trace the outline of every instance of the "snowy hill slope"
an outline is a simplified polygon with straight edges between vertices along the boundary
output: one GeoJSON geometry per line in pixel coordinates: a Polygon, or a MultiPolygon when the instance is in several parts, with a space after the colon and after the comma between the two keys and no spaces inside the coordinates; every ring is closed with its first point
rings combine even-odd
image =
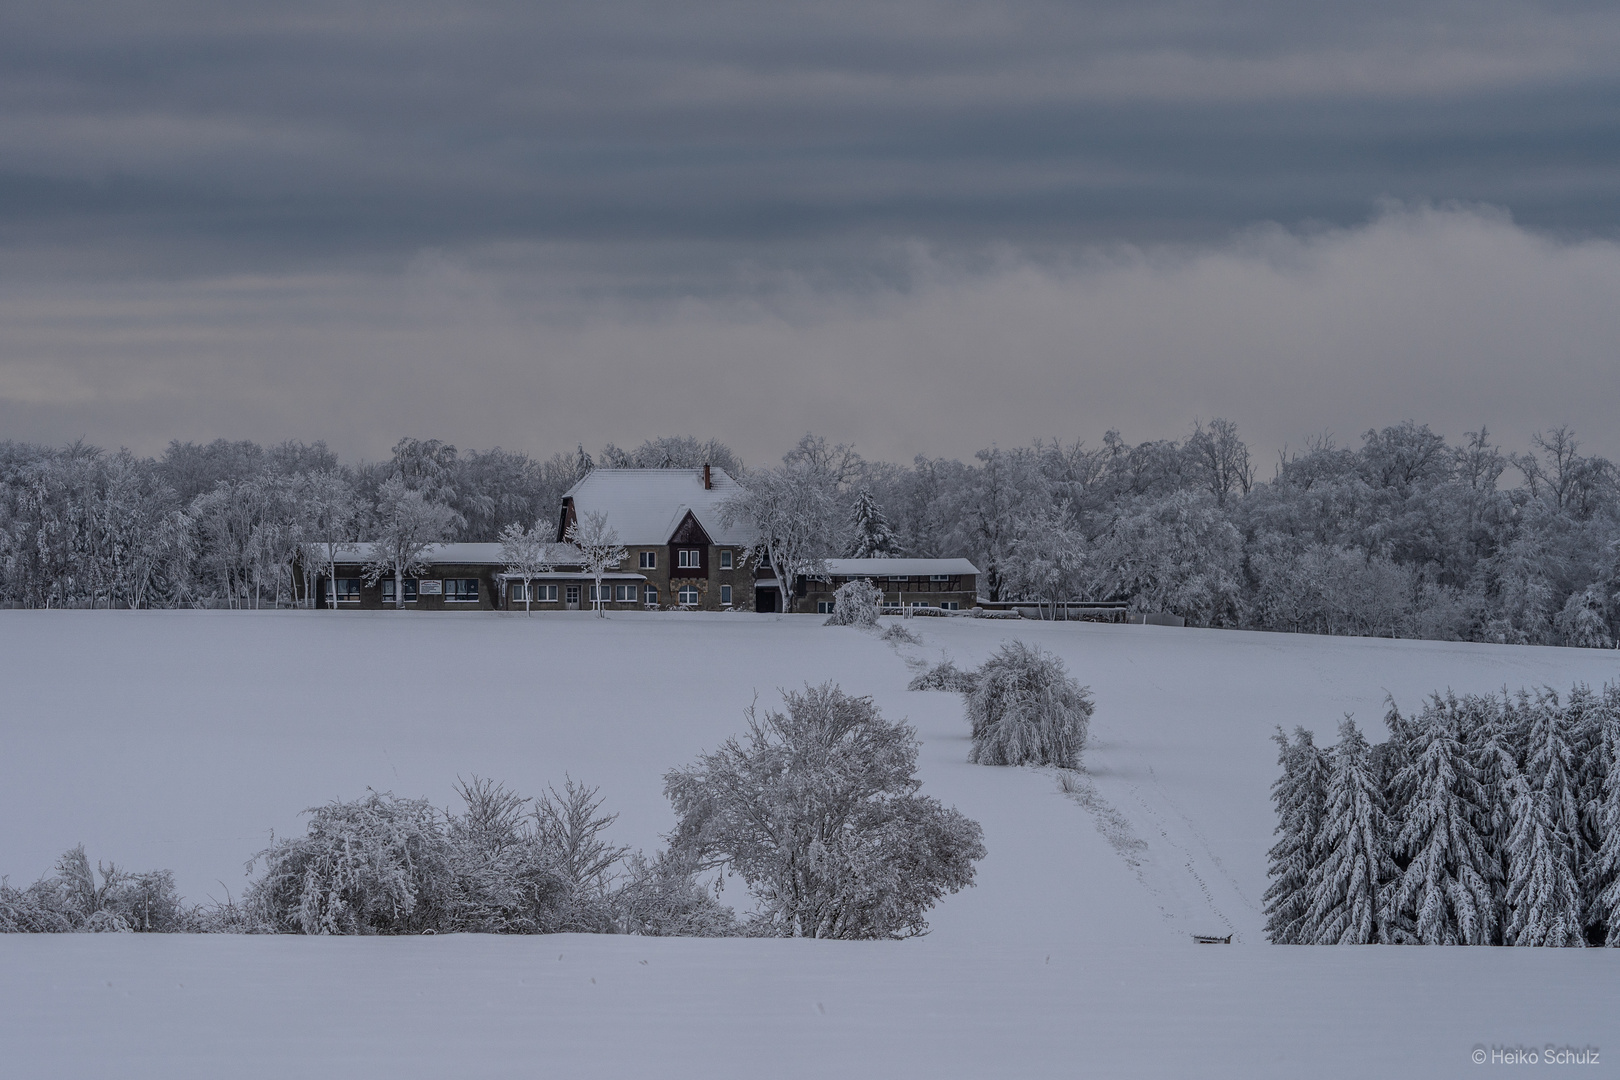
{"type": "MultiPolygon", "coordinates": [[[[602,787],[619,842],[651,848],[672,822],[660,776],[740,729],[750,700],[773,707],[777,688],[832,679],[919,727],[924,790],[983,823],[988,851],[975,888],[947,899],[929,916],[934,932],[920,943],[800,949],[792,943],[657,943],[639,947],[705,988],[691,1007],[729,1010],[713,1037],[771,1030],[832,1055],[780,1073],[817,1075],[878,1036],[863,1026],[880,1017],[958,1035],[977,1021],[1030,1069],[1062,1063],[1073,1032],[1169,1040],[1170,1058],[1114,1053],[1109,1075],[1186,1075],[1203,1038],[1237,1051],[1268,1030],[1267,1012],[1288,1011],[1296,1026],[1267,1059],[1209,1075],[1275,1074],[1316,1062],[1313,1048],[1344,1040],[1345,1009],[1420,1010],[1432,1035],[1382,1044],[1380,1072],[1447,1073],[1475,1041],[1600,1041],[1595,1000],[1620,971],[1606,953],[1517,960],[1502,950],[1299,950],[1260,945],[1276,725],[1306,724],[1326,743],[1346,710],[1379,739],[1385,691],[1407,709],[1433,689],[1473,690],[1620,679],[1620,655],[1605,652],[1109,626],[911,619],[922,644],[895,648],[855,629],[822,627],[820,618],[696,614],[537,616],[188,612],[0,612],[0,669],[8,689],[0,740],[0,872],[29,881],[73,843],[132,868],[171,867],[188,898],[241,890],[243,861],[276,833],[301,829],[301,808],[375,787],[451,803],[454,778],[480,773],[530,793],[571,776],[602,787]],[[1097,700],[1084,792],[1066,796],[1050,772],[970,766],[960,697],[905,691],[910,661],[976,663],[1014,635],[1058,652],[1097,700]],[[800,991],[820,979],[839,1007],[867,1017],[802,1030],[800,991]],[[1510,984],[1438,1000],[1447,985],[1516,976],[1535,980],[1543,1012],[1527,1014],[1510,984]],[[1190,946],[1189,933],[1229,933],[1251,953],[1190,946]],[[1047,954],[1067,975],[1031,972],[1047,954]]],[[[326,957],[358,957],[354,978],[415,986],[407,955],[432,963],[449,986],[475,988],[487,970],[520,977],[548,946],[462,939],[425,945],[286,942],[21,942],[0,939],[0,1006],[29,1001],[59,961],[78,973],[22,1012],[0,1007],[0,1043],[55,1054],[74,1044],[88,1074],[112,1047],[74,1041],[75,1018],[112,1024],[151,1053],[152,1075],[209,1075],[206,1052],[189,1072],[159,1044],[200,1036],[206,1010],[176,1029],[131,1027],[127,1001],[97,988],[133,982],[158,1008],[187,1009],[179,984],[225,979],[211,964],[232,964],[298,997],[311,991],[339,1016],[349,1007],[326,957]]],[[[607,994],[603,1022],[655,1034],[668,986],[654,978],[607,994]]],[[[628,966],[627,942],[570,937],[565,953],[628,966]]],[[[502,1026],[500,1009],[478,1021],[508,1052],[524,1053],[545,1033],[502,1026]]],[[[932,1074],[983,1075],[982,1054],[928,1054],[932,1074]]],[[[552,975],[531,1004],[555,1011],[589,984],[552,975]]],[[[257,999],[245,990],[217,1002],[217,1025],[250,1024],[257,999]]],[[[568,1058],[586,1074],[609,1075],[636,1055],[623,1045],[607,1056],[568,1058]]],[[[273,1059],[278,1070],[321,1057],[314,1043],[273,1059]]]]}

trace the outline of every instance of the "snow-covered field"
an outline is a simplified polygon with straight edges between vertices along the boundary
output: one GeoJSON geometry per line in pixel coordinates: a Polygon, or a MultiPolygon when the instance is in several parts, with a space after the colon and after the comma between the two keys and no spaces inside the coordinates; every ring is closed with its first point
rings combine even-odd
{"type": "Polygon", "coordinates": [[[244,860],[277,833],[299,830],[301,808],[375,787],[451,804],[454,778],[480,773],[530,793],[567,775],[602,787],[619,842],[651,848],[672,822],[660,776],[740,729],[750,700],[774,705],[778,688],[832,679],[919,727],[925,790],[983,823],[988,850],[976,887],[941,903],[921,941],[881,944],[600,938],[323,940],[280,938],[0,937],[0,1074],[82,1076],[916,1075],[1368,1076],[1472,1074],[1475,1045],[1596,1045],[1617,1054],[1613,1003],[1620,961],[1613,951],[1271,948],[1260,933],[1277,725],[1307,724],[1327,743],[1347,710],[1379,738],[1385,692],[1407,707],[1435,688],[1470,690],[1620,679],[1617,653],[1094,625],[911,619],[924,644],[899,648],[810,616],[663,614],[512,616],[473,614],[0,611],[6,706],[0,721],[0,872],[31,881],[72,844],[135,869],[171,867],[188,898],[241,891],[244,860]],[[975,664],[1011,635],[1057,651],[1098,703],[1086,762],[1095,790],[1085,806],[1042,771],[969,766],[960,698],[905,691],[908,658],[975,664]],[[1191,933],[1234,934],[1233,947],[1192,945],[1191,933]]]}

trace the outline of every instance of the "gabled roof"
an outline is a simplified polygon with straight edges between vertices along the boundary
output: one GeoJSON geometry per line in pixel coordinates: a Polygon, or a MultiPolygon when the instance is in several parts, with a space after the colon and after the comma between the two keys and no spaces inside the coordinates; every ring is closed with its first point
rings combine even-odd
{"type": "MultiPolygon", "coordinates": [[[[423,554],[422,561],[429,565],[455,564],[504,566],[500,543],[447,543],[430,545],[423,554]]],[[[338,548],[336,564],[363,564],[371,561],[373,545],[367,541],[338,548]]],[[[547,559],[553,566],[578,566],[582,562],[578,549],[569,544],[547,544],[547,559]]]]}
{"type": "Polygon", "coordinates": [[[927,558],[868,558],[864,559],[826,559],[829,577],[871,577],[949,575],[977,575],[980,571],[966,558],[931,559],[927,558]]]}
{"type": "Polygon", "coordinates": [[[572,499],[577,517],[593,512],[605,513],[609,525],[617,532],[620,543],[630,546],[657,546],[667,544],[689,511],[716,546],[745,546],[754,540],[754,531],[741,520],[725,528],[721,504],[741,488],[729,474],[717,468],[711,470],[711,488],[704,488],[703,469],[619,469],[597,468],[579,481],[564,496],[572,499]]]}

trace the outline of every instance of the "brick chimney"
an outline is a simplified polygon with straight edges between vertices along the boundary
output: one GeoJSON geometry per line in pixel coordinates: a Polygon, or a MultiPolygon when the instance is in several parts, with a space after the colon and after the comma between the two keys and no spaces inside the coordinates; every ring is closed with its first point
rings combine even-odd
{"type": "Polygon", "coordinates": [[[705,463],[703,467],[703,482],[705,490],[712,490],[712,480],[711,467],[709,463],[705,463]]]}

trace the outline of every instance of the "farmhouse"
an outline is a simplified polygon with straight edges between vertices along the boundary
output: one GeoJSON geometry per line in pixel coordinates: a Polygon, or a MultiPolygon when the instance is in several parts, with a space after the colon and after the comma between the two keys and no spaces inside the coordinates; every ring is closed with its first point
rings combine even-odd
{"type": "MultiPolygon", "coordinates": [[[[595,606],[597,585],[583,567],[580,551],[564,539],[570,526],[588,514],[601,513],[627,553],[623,563],[602,576],[602,603],[610,609],[783,610],[779,582],[768,563],[762,566],[747,558],[756,536],[745,523],[724,524],[723,502],[740,488],[723,469],[596,469],[575,484],[563,497],[554,538],[545,556],[549,568],[526,582],[507,571],[499,543],[450,543],[429,545],[403,584],[404,607],[413,610],[582,610],[595,606]]],[[[833,590],[849,580],[868,578],[883,590],[887,606],[967,609],[976,606],[976,568],[967,559],[828,559],[825,577],[797,582],[789,610],[828,612],[832,608],[833,590]]],[[[340,609],[379,609],[395,607],[395,582],[390,574],[368,584],[374,552],[372,543],[355,543],[338,550],[334,568],[322,568],[316,594],[340,609]]]]}
{"type": "Polygon", "coordinates": [[[562,541],[569,526],[590,513],[601,513],[628,552],[625,569],[634,571],[643,580],[643,605],[649,607],[713,610],[775,610],[775,579],[768,574],[761,582],[745,563],[755,533],[742,523],[725,524],[722,503],[740,490],[735,480],[723,470],[708,467],[676,469],[596,469],[575,484],[563,497],[555,539],[562,541]]]}

